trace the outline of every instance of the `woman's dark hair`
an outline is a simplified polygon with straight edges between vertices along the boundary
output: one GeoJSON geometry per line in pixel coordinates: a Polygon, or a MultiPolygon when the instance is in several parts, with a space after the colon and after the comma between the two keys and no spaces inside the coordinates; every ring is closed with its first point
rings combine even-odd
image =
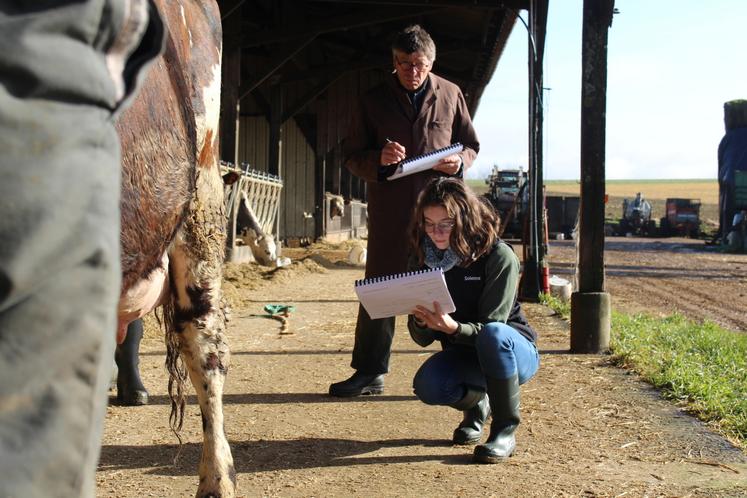
{"type": "Polygon", "coordinates": [[[436,52],[435,44],[430,36],[425,29],[418,25],[411,25],[396,34],[392,42],[392,51],[397,50],[407,54],[411,54],[415,52],[422,52],[431,62],[435,62],[436,52]]]}
{"type": "Polygon", "coordinates": [[[445,208],[449,217],[453,219],[455,224],[450,233],[450,247],[462,260],[459,266],[467,266],[490,251],[499,238],[498,233],[500,220],[494,209],[488,200],[477,196],[459,179],[447,177],[436,177],[427,184],[419,196],[414,212],[410,230],[411,245],[420,265],[424,262],[423,238],[427,236],[424,229],[424,209],[433,206],[441,206],[445,208]]]}

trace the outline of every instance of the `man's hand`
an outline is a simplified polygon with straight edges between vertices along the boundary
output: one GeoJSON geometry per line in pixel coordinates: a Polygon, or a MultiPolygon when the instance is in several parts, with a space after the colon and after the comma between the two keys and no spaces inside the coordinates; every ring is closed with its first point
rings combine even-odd
{"type": "Polygon", "coordinates": [[[434,301],[434,312],[420,305],[415,308],[413,312],[416,322],[420,326],[421,323],[428,328],[446,333],[447,334],[454,334],[458,328],[458,324],[448,313],[444,313],[439,303],[434,301]]]}
{"type": "Polygon", "coordinates": [[[453,154],[444,158],[437,164],[433,168],[433,169],[444,173],[449,175],[453,175],[457,173],[461,167],[462,161],[462,157],[458,154],[453,154]]]}
{"type": "Polygon", "coordinates": [[[398,163],[406,158],[406,151],[404,146],[396,142],[388,142],[383,148],[381,152],[380,161],[381,165],[385,166],[398,163]]]}

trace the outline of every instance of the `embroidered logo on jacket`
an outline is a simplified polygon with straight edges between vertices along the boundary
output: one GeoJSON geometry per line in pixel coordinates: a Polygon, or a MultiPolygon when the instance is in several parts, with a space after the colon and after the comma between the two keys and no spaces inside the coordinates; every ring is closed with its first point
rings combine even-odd
{"type": "Polygon", "coordinates": [[[464,281],[480,281],[482,277],[478,276],[465,276],[464,279],[464,281]]]}

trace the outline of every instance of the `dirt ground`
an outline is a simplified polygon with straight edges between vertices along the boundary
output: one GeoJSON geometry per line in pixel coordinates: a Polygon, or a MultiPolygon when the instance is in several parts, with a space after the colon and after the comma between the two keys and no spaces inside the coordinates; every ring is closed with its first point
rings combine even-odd
{"type": "MultiPolygon", "coordinates": [[[[626,311],[645,311],[656,314],[667,314],[677,311],[696,320],[711,320],[728,329],[743,332],[747,331],[747,254],[725,254],[713,246],[707,246],[703,241],[684,238],[664,238],[660,239],[617,237],[607,237],[605,245],[605,258],[607,291],[611,294],[613,308],[626,311]]],[[[574,241],[553,241],[548,251],[548,256],[551,273],[571,280],[575,271],[575,250],[574,241]]]]}
{"type": "MultiPolygon", "coordinates": [[[[313,251],[285,250],[294,261],[291,267],[270,272],[253,265],[226,267],[226,294],[235,307],[229,331],[232,357],[225,395],[225,425],[238,476],[238,496],[378,496],[625,497],[747,497],[747,455],[660,396],[633,374],[610,365],[606,355],[569,355],[569,326],[540,305],[526,304],[527,316],[540,333],[541,366],[537,376],[522,388],[522,422],[517,437],[517,453],[505,464],[485,466],[471,464],[471,448],[450,446],[449,438],[461,415],[449,408],[425,406],[412,395],[411,382],[414,372],[436,347],[422,349],[410,340],[402,319],[398,323],[391,368],[384,395],[343,400],[327,396],[328,383],[348,377],[357,302],[351,285],[363,270],[344,263],[345,251],[323,246],[313,251]],[[278,321],[255,317],[268,302],[296,305],[289,322],[290,335],[281,335],[278,321]]],[[[702,243],[679,239],[657,240],[609,238],[606,253],[608,284],[615,308],[668,313],[675,308],[695,318],[709,318],[735,330],[747,331],[747,256],[707,252],[702,243]]],[[[98,495],[121,497],[189,497],[196,489],[201,435],[199,409],[190,395],[181,451],[169,430],[163,341],[151,332],[141,347],[141,370],[151,397],[148,407],[109,407],[98,475],[98,495]]],[[[575,257],[571,241],[552,242],[549,254],[552,274],[571,276],[575,257]]]]}

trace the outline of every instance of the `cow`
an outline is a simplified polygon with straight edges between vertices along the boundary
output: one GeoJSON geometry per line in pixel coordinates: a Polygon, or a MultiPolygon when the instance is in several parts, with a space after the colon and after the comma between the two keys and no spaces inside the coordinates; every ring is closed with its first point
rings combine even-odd
{"type": "Polygon", "coordinates": [[[118,341],[122,342],[128,322],[159,306],[163,309],[171,405],[170,426],[178,437],[183,423],[185,404],[184,384],[188,373],[196,392],[202,416],[203,442],[197,497],[235,497],[236,480],[232,456],[223,425],[222,393],[230,355],[226,337],[226,318],[221,305],[221,283],[226,231],[223,186],[217,158],[220,101],[222,33],[219,9],[214,0],[155,0],[169,32],[163,54],[150,71],[136,100],[117,123],[122,149],[121,247],[122,253],[122,292],[119,307],[118,341]]]}
{"type": "Polygon", "coordinates": [[[264,232],[247,199],[246,194],[242,190],[237,219],[237,229],[244,244],[249,246],[256,261],[261,264],[267,266],[274,266],[277,262],[277,246],[273,236],[264,232]]]}
{"type": "Polygon", "coordinates": [[[235,171],[230,171],[222,176],[224,187],[224,197],[226,201],[226,209],[230,211],[234,205],[236,210],[235,227],[238,237],[236,242],[249,247],[255,260],[265,266],[278,266],[278,252],[274,237],[264,231],[250,204],[247,194],[243,189],[239,187],[241,175],[235,171]]]}
{"type": "Polygon", "coordinates": [[[343,197],[339,195],[332,195],[330,198],[329,218],[341,217],[344,216],[344,209],[345,203],[343,197]]]}

